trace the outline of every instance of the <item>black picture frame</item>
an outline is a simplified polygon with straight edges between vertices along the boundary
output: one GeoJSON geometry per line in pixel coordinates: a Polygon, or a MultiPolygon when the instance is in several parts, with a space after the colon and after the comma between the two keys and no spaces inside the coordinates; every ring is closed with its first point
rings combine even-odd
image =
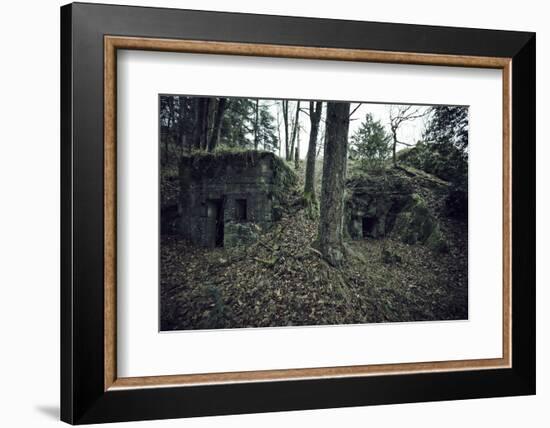
{"type": "Polygon", "coordinates": [[[535,394],[535,384],[535,42],[535,33],[244,14],[76,3],[61,7],[61,420],[77,424],[277,411],[535,394]],[[507,369],[458,371],[357,377],[119,390],[104,390],[104,253],[104,234],[103,67],[105,35],[110,35],[359,49],[434,54],[512,57],[512,367],[507,369]]]}

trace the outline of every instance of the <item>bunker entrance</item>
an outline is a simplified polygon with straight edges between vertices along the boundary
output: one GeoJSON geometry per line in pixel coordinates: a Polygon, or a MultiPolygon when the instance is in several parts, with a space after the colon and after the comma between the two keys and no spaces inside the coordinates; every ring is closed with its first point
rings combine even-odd
{"type": "Polygon", "coordinates": [[[372,233],[376,223],[376,218],[372,217],[363,217],[362,220],[362,226],[363,238],[374,235],[372,233]]]}
{"type": "Polygon", "coordinates": [[[211,199],[207,201],[207,238],[208,246],[213,247],[223,247],[224,237],[224,214],[223,199],[211,199]]]}

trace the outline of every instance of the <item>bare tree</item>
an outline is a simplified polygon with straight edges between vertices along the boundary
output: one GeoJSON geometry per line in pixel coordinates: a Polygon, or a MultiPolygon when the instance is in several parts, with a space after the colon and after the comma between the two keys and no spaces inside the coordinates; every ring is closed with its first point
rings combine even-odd
{"type": "Polygon", "coordinates": [[[289,119],[288,115],[289,111],[289,101],[287,100],[282,100],[282,110],[284,126],[285,136],[285,156],[287,161],[290,160],[290,155],[289,134],[289,119]]]}
{"type": "Polygon", "coordinates": [[[344,258],[343,235],[343,222],[345,181],[347,162],[347,154],[350,113],[350,102],[328,102],[327,106],[326,125],[326,141],[324,153],[323,173],[321,195],[319,227],[319,248],[324,258],[333,266],[340,266],[344,258]]]}
{"type": "Polygon", "coordinates": [[[390,120],[390,128],[392,136],[392,157],[393,165],[397,167],[396,149],[398,144],[409,146],[413,145],[399,140],[397,134],[399,128],[403,123],[420,118],[426,115],[426,113],[422,107],[417,107],[410,105],[392,105],[389,110],[390,120]]]}
{"type": "Polygon", "coordinates": [[[277,129],[279,149],[279,157],[282,157],[282,145],[280,128],[281,126],[280,114],[280,110],[281,109],[277,108],[276,121],[277,125],[277,129]]]}
{"type": "Polygon", "coordinates": [[[258,151],[259,135],[259,99],[256,99],[254,109],[255,116],[254,125],[254,149],[258,151]]]}
{"type": "Polygon", "coordinates": [[[295,113],[295,117],[293,121],[292,127],[292,131],[290,152],[290,158],[286,159],[291,161],[293,160],[293,156],[295,153],[295,145],[296,141],[297,133],[299,130],[299,121],[300,105],[300,101],[297,101],[295,113]]]}
{"type": "Polygon", "coordinates": [[[304,195],[312,203],[316,203],[315,184],[315,167],[317,151],[317,143],[319,128],[319,124],[321,119],[322,109],[322,102],[316,102],[310,101],[309,106],[310,128],[309,140],[306,164],[305,177],[304,195]]]}

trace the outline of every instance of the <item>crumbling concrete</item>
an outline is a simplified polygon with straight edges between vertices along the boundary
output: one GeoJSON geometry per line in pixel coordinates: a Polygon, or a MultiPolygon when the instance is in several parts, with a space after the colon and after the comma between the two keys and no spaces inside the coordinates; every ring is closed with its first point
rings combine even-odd
{"type": "Polygon", "coordinates": [[[250,244],[256,240],[260,231],[269,228],[276,219],[276,215],[284,187],[295,179],[292,172],[284,163],[272,153],[251,151],[221,153],[204,153],[183,157],[179,168],[180,196],[179,202],[180,224],[179,233],[196,244],[207,247],[221,246],[228,247],[250,244]]]}

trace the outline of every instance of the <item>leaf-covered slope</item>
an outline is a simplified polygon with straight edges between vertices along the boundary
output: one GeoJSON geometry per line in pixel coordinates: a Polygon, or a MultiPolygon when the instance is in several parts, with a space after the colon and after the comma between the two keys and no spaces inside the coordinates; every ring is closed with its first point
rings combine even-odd
{"type": "MultiPolygon", "coordinates": [[[[196,247],[174,237],[163,237],[161,248],[161,330],[261,327],[309,325],[348,324],[379,322],[466,319],[467,315],[467,229],[464,223],[444,218],[437,209],[439,198],[436,191],[430,191],[430,184],[415,190],[426,199],[428,205],[435,211],[449,244],[447,253],[438,253],[421,244],[408,245],[393,237],[378,239],[370,238],[346,242],[347,256],[344,266],[335,269],[326,263],[315,248],[317,232],[317,220],[306,213],[301,204],[299,188],[290,193],[282,218],[272,229],[262,234],[258,242],[245,247],[208,249],[196,247]]],[[[398,173],[410,178],[411,171],[398,173]]],[[[435,186],[446,186],[443,181],[435,186]]],[[[419,180],[432,180],[429,176],[419,180]]]]}

